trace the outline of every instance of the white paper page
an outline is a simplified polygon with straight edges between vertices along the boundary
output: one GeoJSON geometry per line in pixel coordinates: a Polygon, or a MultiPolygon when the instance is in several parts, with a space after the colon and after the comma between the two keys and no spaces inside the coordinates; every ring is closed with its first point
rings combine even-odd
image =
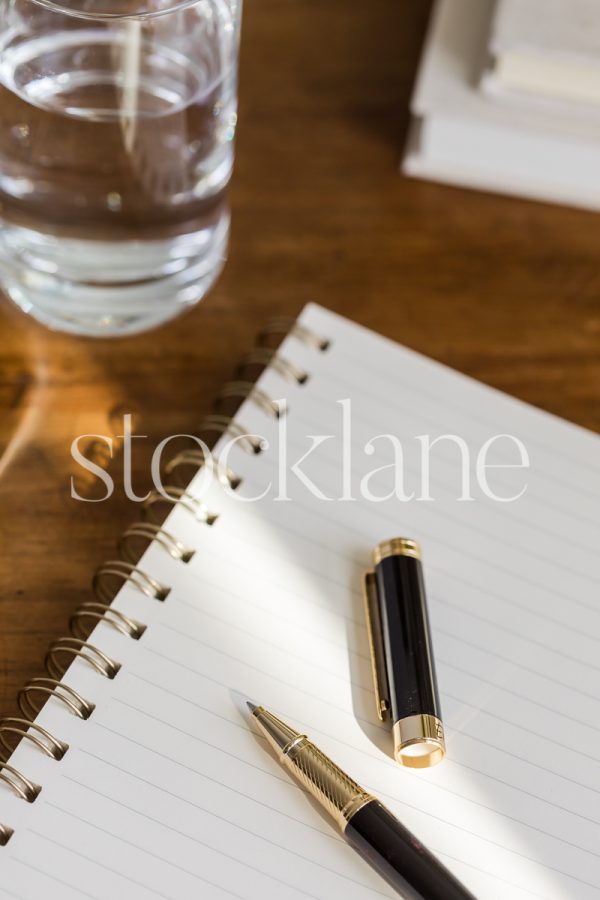
{"type": "MultiPolygon", "coordinates": [[[[593,900],[600,897],[600,758],[597,721],[600,674],[599,540],[600,438],[495,392],[311,304],[300,321],[332,341],[327,352],[317,352],[289,336],[279,354],[311,374],[306,385],[291,385],[270,369],[258,383],[271,398],[288,400],[285,445],[280,424],[247,401],[236,419],[270,443],[260,456],[233,449],[228,463],[244,479],[234,497],[213,484],[204,501],[219,517],[214,525],[198,524],[184,508],[174,510],[164,527],[197,552],[188,564],[171,558],[155,543],[138,565],[172,589],[164,603],[146,598],[130,584],[122,588],[113,605],[149,626],[139,642],[100,624],[89,641],[123,664],[114,681],[101,677],[80,661],[71,665],[64,680],[97,704],[89,720],[81,721],[52,699],[37,720],[71,746],[59,763],[23,742],[13,757],[13,764],[44,787],[34,804],[23,803],[0,784],[0,819],[16,830],[0,854],[0,898],[136,899],[330,898],[341,893],[349,900],[396,896],[342,840],[271,757],[239,710],[235,690],[266,706],[309,735],[358,781],[381,798],[481,900],[593,900]],[[376,720],[360,586],[374,544],[402,534],[421,541],[448,754],[441,766],[418,772],[401,769],[392,761],[390,735],[376,720]],[[485,497],[472,476],[472,500],[458,501],[464,487],[459,448],[450,438],[439,443],[431,453],[430,501],[322,500],[288,470],[312,446],[308,435],[331,435],[299,467],[327,497],[358,497],[361,477],[392,462],[389,439],[376,440],[370,456],[364,443],[388,432],[402,441],[406,493],[421,491],[417,435],[460,435],[473,456],[495,434],[513,434],[528,448],[531,468],[489,470],[489,487],[506,497],[528,486],[520,500],[508,504],[485,497]],[[276,480],[283,445],[287,448],[289,500],[246,502],[276,480]],[[342,400],[351,400],[351,478],[341,464],[342,400]]],[[[507,440],[490,451],[490,463],[515,463],[515,450],[507,440]]],[[[389,468],[370,478],[370,491],[383,495],[394,486],[389,468]]],[[[198,477],[189,492],[200,492],[198,477]]]]}

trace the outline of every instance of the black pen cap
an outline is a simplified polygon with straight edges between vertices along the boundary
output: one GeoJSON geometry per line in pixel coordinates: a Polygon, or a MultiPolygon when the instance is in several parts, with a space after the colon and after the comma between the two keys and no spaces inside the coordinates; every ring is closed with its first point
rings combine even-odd
{"type": "Polygon", "coordinates": [[[406,538],[397,538],[378,544],[373,553],[374,569],[365,576],[365,608],[372,659],[372,668],[378,715],[381,721],[390,721],[393,727],[394,756],[401,765],[417,768],[425,768],[439,763],[445,756],[445,744],[427,608],[420,547],[416,541],[406,538]]]}

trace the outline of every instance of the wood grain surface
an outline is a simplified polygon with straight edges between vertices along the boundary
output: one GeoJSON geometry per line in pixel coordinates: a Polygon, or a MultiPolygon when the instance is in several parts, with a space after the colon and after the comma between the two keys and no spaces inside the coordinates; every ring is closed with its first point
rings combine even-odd
{"type": "Polygon", "coordinates": [[[475,377],[591,429],[600,430],[600,217],[592,214],[406,180],[397,172],[408,118],[408,103],[428,13],[424,0],[371,0],[363,4],[340,0],[247,0],[243,38],[238,158],[232,190],[233,230],[228,267],[215,289],[194,311],[164,329],[135,338],[107,342],[75,339],[44,331],[4,300],[0,301],[0,713],[12,712],[17,688],[41,670],[48,640],[66,632],[69,614],[90,595],[91,576],[99,562],[114,555],[116,535],[140,514],[118,485],[119,458],[110,463],[118,487],[109,502],[83,503],[70,499],[71,441],[79,434],[108,434],[124,411],[138,415],[139,431],[149,437],[134,443],[134,485],[140,493],[149,486],[148,460],[156,443],[168,434],[193,430],[261,326],[270,316],[295,315],[309,298],[475,377]]]}

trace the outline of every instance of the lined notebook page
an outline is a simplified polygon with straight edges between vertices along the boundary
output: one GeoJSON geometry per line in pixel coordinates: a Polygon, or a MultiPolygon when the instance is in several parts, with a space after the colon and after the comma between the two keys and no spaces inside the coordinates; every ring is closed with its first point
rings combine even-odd
{"type": "MultiPolygon", "coordinates": [[[[152,544],[138,565],[172,589],[162,604],[125,585],[113,604],[149,626],[139,642],[100,624],[89,640],[123,664],[112,682],[76,661],[64,680],[97,705],[89,721],[80,721],[51,699],[38,721],[71,745],[62,762],[47,759],[24,741],[14,755],[13,764],[44,787],[34,804],[23,803],[0,784],[0,819],[16,831],[0,854],[0,899],[10,898],[218,900],[331,900],[374,900],[395,895],[354,853],[266,752],[239,709],[239,691],[302,729],[358,781],[381,798],[481,900],[593,900],[600,897],[600,609],[599,438],[493,391],[311,304],[299,321],[332,341],[327,352],[318,352],[289,336],[279,354],[311,374],[305,385],[290,385],[271,369],[260,378],[260,388],[287,403],[285,451],[280,446],[277,423],[251,402],[245,402],[236,420],[270,442],[263,454],[252,456],[235,447],[228,462],[243,480],[234,499],[214,484],[203,499],[219,519],[209,527],[177,507],[165,527],[197,552],[188,564],[170,558],[160,546],[152,544]],[[401,534],[421,541],[448,752],[441,766],[421,772],[400,769],[391,758],[391,737],[376,719],[360,587],[374,544],[401,534]],[[497,503],[472,484],[473,501],[460,501],[462,469],[457,445],[446,439],[431,451],[430,502],[323,500],[289,473],[288,500],[273,500],[277,485],[260,501],[245,503],[276,481],[280,454],[286,451],[288,468],[312,446],[308,435],[329,435],[300,468],[325,497],[360,496],[360,479],[381,467],[367,482],[373,495],[383,496],[394,488],[390,440],[374,441],[372,454],[364,453],[365,442],[387,432],[402,440],[406,492],[421,491],[417,435],[459,434],[474,454],[494,434],[515,434],[529,450],[531,468],[489,470],[489,487],[506,497],[528,487],[515,503],[497,503]],[[351,481],[346,480],[341,460],[343,399],[351,401],[351,481]]],[[[488,462],[515,463],[514,447],[498,441],[488,462]]],[[[189,489],[198,495],[200,475],[189,489]]]]}

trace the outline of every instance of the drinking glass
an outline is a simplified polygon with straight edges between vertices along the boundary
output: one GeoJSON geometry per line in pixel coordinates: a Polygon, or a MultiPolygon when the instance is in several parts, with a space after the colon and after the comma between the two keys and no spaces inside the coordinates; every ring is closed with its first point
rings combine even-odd
{"type": "Polygon", "coordinates": [[[0,279],[6,292],[21,308],[50,327],[83,335],[111,336],[142,331],[167,321],[198,301],[212,285],[225,263],[229,226],[227,187],[232,172],[237,96],[237,65],[242,0],[0,0],[0,279]]]}

